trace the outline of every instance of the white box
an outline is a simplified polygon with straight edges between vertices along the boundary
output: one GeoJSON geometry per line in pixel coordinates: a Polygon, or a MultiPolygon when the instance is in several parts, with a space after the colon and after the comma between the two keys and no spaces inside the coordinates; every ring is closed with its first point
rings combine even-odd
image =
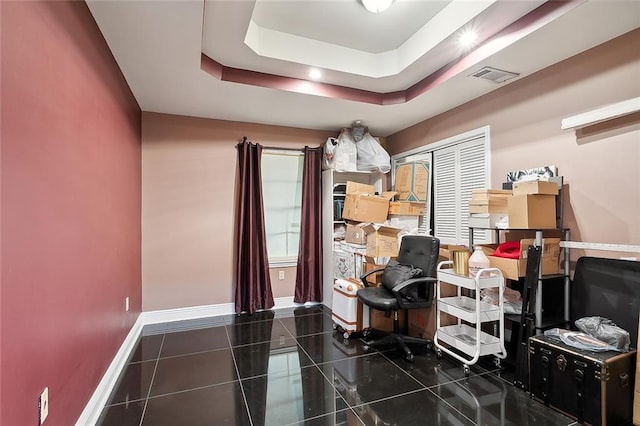
{"type": "Polygon", "coordinates": [[[487,228],[495,228],[497,223],[509,215],[503,213],[473,213],[469,215],[469,220],[468,227],[487,228]]]}
{"type": "Polygon", "coordinates": [[[334,260],[335,264],[334,273],[334,278],[359,278],[363,273],[363,267],[365,256],[362,254],[355,253],[342,250],[334,251],[334,260]]]}

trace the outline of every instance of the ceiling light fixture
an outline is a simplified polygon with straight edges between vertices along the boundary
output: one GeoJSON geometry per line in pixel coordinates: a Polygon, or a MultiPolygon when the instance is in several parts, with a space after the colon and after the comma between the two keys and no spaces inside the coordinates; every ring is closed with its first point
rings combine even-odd
{"type": "Polygon", "coordinates": [[[369,12],[376,13],[382,12],[389,8],[394,0],[361,0],[363,5],[369,12]]]}
{"type": "Polygon", "coordinates": [[[317,80],[321,78],[322,74],[319,69],[311,69],[309,72],[309,77],[313,80],[317,80]]]}
{"type": "Polygon", "coordinates": [[[464,48],[469,48],[473,46],[477,38],[477,34],[475,31],[471,30],[466,30],[460,34],[458,41],[464,48]]]}

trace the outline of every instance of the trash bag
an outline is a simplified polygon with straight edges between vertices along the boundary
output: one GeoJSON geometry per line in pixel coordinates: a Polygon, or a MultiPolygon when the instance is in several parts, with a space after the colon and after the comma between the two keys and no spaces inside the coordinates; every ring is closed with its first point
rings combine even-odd
{"type": "Polygon", "coordinates": [[[348,172],[357,171],[357,150],[355,142],[351,139],[341,137],[337,138],[329,137],[324,145],[323,169],[333,169],[338,172],[348,172]]]}
{"type": "Polygon", "coordinates": [[[617,326],[612,320],[597,316],[590,317],[584,317],[579,319],[574,322],[575,326],[581,331],[616,348],[616,350],[623,352],[628,352],[630,345],[630,337],[629,332],[617,326]]]}
{"type": "Polygon", "coordinates": [[[391,170],[390,157],[388,153],[382,147],[375,138],[366,131],[360,141],[356,143],[357,151],[357,171],[372,171],[382,173],[387,173],[391,170]]]}

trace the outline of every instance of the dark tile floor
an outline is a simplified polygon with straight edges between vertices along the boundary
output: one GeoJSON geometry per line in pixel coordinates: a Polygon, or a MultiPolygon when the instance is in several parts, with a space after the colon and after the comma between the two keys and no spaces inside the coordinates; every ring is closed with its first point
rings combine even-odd
{"type": "Polygon", "coordinates": [[[434,353],[416,354],[415,364],[406,363],[394,348],[366,353],[359,339],[344,340],[333,328],[329,310],[321,305],[291,309],[262,312],[251,315],[229,316],[146,327],[136,349],[100,418],[99,425],[310,425],[530,425],[543,426],[575,424],[572,420],[534,401],[524,392],[514,387],[501,377],[499,371],[473,366],[469,377],[465,378],[462,366],[446,357],[438,361],[434,353]]]}

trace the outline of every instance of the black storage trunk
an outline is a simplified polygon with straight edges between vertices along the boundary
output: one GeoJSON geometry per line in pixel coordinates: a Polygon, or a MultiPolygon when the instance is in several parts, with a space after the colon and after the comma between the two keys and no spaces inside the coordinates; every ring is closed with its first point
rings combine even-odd
{"type": "MultiPolygon", "coordinates": [[[[529,338],[529,388],[532,397],[576,419],[581,423],[592,425],[630,425],[632,420],[636,351],[622,353],[613,351],[601,352],[584,351],[562,343],[559,339],[540,335],[529,338]]],[[[601,316],[612,320],[630,334],[631,348],[638,348],[638,315],[640,311],[640,262],[592,257],[580,257],[577,262],[571,286],[570,309],[571,326],[576,319],[591,316],[601,316]]]]}
{"type": "Polygon", "coordinates": [[[533,398],[562,412],[584,424],[609,426],[630,424],[633,410],[633,395],[636,357],[636,351],[622,353],[613,351],[601,352],[586,351],[571,347],[554,338],[540,335],[529,338],[530,391],[533,398]]]}

